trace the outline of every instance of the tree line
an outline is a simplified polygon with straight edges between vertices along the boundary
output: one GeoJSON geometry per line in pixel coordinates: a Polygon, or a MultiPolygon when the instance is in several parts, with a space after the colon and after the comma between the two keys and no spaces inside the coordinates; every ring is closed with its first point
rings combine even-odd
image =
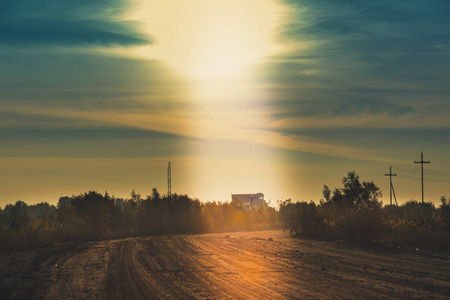
{"type": "Polygon", "coordinates": [[[442,195],[441,204],[437,207],[431,203],[422,203],[412,200],[398,206],[391,205],[383,206],[380,200],[381,194],[380,188],[372,182],[361,181],[354,171],[348,173],[342,180],[343,187],[331,189],[325,185],[323,189],[323,197],[318,204],[314,202],[294,202],[290,200],[279,201],[277,209],[269,207],[247,210],[238,201],[230,202],[202,202],[185,195],[174,194],[169,197],[161,194],[154,188],[151,194],[143,197],[133,190],[129,198],[117,198],[106,193],[103,194],[93,191],[78,195],[61,197],[56,206],[43,203],[28,205],[21,200],[0,209],[0,250],[29,249],[63,243],[147,235],[220,232],[246,230],[258,230],[283,227],[294,235],[303,233],[327,235],[349,239],[379,242],[394,246],[420,247],[450,249],[450,200],[442,195]]]}
{"type": "Polygon", "coordinates": [[[60,198],[56,206],[43,203],[28,205],[22,201],[18,201],[14,204],[9,204],[0,209],[0,250],[29,249],[42,246],[48,246],[60,243],[147,235],[221,232],[243,230],[260,230],[279,226],[278,213],[274,208],[264,207],[259,209],[247,210],[238,202],[227,203],[217,202],[202,203],[197,199],[193,199],[185,195],[174,194],[169,197],[162,196],[155,187],[150,195],[143,197],[133,190],[129,198],[117,198],[106,193],[102,194],[95,191],[91,191],[80,195],[60,198]]]}
{"type": "Polygon", "coordinates": [[[431,203],[421,203],[411,200],[399,206],[393,205],[383,206],[380,200],[381,194],[380,188],[372,182],[361,181],[356,173],[352,170],[342,180],[343,187],[332,190],[325,185],[323,189],[323,197],[318,204],[312,202],[293,202],[289,200],[279,202],[279,209],[280,219],[284,227],[294,235],[302,233],[325,234],[350,239],[378,242],[394,246],[405,246],[415,248],[423,247],[430,248],[450,249],[450,200],[444,196],[440,197],[441,203],[438,207],[431,203]]]}

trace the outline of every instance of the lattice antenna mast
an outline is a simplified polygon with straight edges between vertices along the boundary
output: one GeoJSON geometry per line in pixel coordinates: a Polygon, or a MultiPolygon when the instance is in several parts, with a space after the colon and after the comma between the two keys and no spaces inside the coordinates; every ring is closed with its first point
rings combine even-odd
{"type": "Polygon", "coordinates": [[[414,161],[414,163],[420,163],[421,165],[421,173],[422,189],[422,204],[424,204],[424,191],[423,174],[423,164],[426,163],[432,163],[429,161],[424,161],[423,158],[423,153],[421,150],[421,161],[414,161]]]}
{"type": "Polygon", "coordinates": [[[167,173],[168,189],[168,196],[170,199],[171,195],[171,163],[169,158],[168,168],[167,169],[167,173]]]}

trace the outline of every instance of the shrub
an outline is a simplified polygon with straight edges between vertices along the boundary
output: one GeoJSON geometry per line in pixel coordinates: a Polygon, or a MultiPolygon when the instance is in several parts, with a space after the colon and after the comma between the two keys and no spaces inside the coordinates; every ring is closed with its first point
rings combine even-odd
{"type": "Polygon", "coordinates": [[[287,200],[279,203],[280,218],[284,227],[290,230],[291,234],[295,234],[303,232],[310,232],[308,233],[317,232],[322,232],[324,225],[324,219],[322,214],[320,210],[312,200],[310,203],[304,202],[298,202],[293,204],[291,200],[287,200]]]}

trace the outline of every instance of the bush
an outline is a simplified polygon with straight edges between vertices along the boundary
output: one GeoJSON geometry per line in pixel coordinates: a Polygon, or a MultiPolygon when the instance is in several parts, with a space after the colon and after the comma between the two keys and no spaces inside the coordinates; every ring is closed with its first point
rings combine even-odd
{"type": "Polygon", "coordinates": [[[290,230],[291,234],[295,234],[303,232],[313,233],[322,232],[324,227],[324,219],[322,213],[313,201],[309,203],[303,202],[292,203],[290,199],[279,203],[280,218],[284,227],[285,228],[290,230]]]}

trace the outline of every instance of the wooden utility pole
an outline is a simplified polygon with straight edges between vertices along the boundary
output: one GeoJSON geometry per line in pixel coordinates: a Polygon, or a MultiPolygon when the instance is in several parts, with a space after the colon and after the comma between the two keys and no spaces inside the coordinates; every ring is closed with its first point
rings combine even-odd
{"type": "Polygon", "coordinates": [[[421,150],[421,161],[414,161],[414,163],[420,163],[421,165],[421,174],[422,190],[422,204],[424,204],[424,190],[423,173],[423,164],[426,163],[432,163],[429,161],[424,161],[423,158],[423,153],[421,150]]]}
{"type": "Polygon", "coordinates": [[[167,171],[168,190],[168,198],[170,198],[172,194],[171,193],[171,163],[169,158],[169,161],[167,171]]]}
{"type": "MultiPolygon", "coordinates": [[[[392,176],[397,176],[397,174],[392,174],[392,172],[391,168],[392,168],[390,165],[390,172],[389,174],[385,174],[385,176],[389,176],[390,178],[390,205],[392,205],[392,197],[393,191],[392,176]]],[[[394,191],[394,195],[395,197],[395,193],[394,191]]],[[[397,201],[396,202],[397,204],[397,201]]]]}

